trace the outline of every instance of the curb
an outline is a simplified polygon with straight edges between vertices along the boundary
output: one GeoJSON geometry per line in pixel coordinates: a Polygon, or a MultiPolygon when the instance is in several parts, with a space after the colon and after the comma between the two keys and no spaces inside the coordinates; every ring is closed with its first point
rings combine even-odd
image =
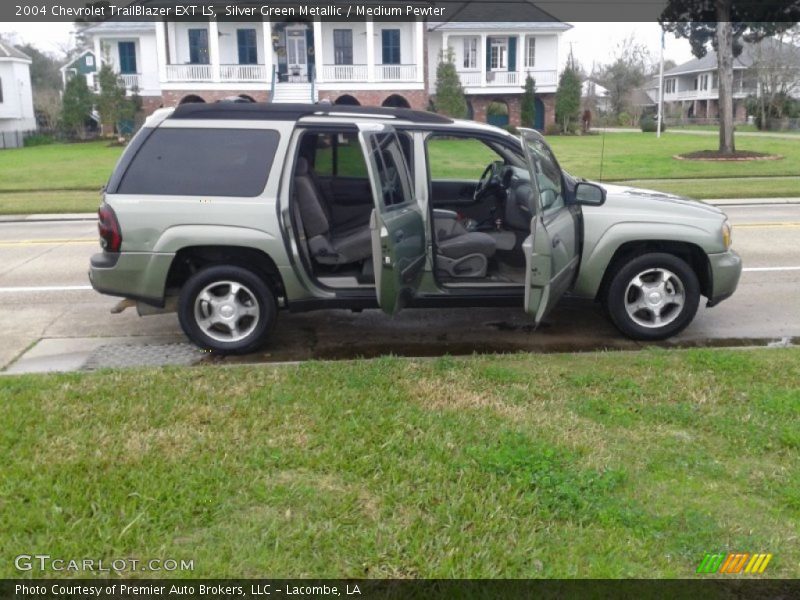
{"type": "Polygon", "coordinates": [[[65,213],[63,214],[33,214],[27,215],[23,214],[17,215],[0,215],[0,223],[27,222],[42,222],[59,221],[61,222],[74,221],[78,222],[83,221],[93,221],[97,219],[96,213],[65,213]]]}

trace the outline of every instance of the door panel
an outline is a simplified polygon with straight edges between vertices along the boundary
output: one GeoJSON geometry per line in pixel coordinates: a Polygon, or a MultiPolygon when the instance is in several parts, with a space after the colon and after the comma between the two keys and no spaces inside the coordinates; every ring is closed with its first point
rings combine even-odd
{"type": "Polygon", "coordinates": [[[436,208],[448,208],[463,205],[469,206],[475,203],[474,194],[477,184],[475,181],[462,180],[439,180],[431,182],[431,197],[432,205],[436,208]]]}
{"type": "Polygon", "coordinates": [[[421,281],[426,257],[426,241],[423,217],[414,195],[414,189],[400,142],[390,126],[375,124],[361,124],[359,136],[367,161],[375,206],[370,219],[376,292],[380,308],[389,314],[395,314],[413,297],[421,281]]]}
{"type": "Polygon", "coordinates": [[[562,174],[557,162],[541,136],[531,129],[520,129],[522,145],[528,163],[534,196],[532,203],[535,214],[531,222],[531,235],[523,245],[527,259],[525,308],[533,317],[538,325],[569,288],[578,267],[577,222],[566,203],[562,174]]]}

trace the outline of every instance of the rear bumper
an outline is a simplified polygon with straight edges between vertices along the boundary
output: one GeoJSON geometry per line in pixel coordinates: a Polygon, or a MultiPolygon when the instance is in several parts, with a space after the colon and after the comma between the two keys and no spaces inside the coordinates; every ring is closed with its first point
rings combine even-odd
{"type": "Polygon", "coordinates": [[[733,294],[737,287],[742,270],[742,261],[740,256],[733,250],[728,250],[727,252],[708,255],[712,279],[712,297],[707,301],[707,306],[711,307],[728,298],[733,294]]]}
{"type": "Polygon", "coordinates": [[[170,253],[113,253],[103,252],[91,256],[89,278],[94,290],[104,294],[135,299],[157,306],[163,306],[166,281],[174,255],[170,253]]]}

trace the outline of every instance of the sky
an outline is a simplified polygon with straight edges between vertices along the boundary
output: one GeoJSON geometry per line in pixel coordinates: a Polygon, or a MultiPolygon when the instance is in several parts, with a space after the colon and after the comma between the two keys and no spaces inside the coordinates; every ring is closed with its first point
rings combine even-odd
{"type": "MultiPolygon", "coordinates": [[[[654,59],[658,60],[661,35],[661,27],[656,23],[603,23],[583,22],[573,24],[573,28],[564,34],[561,60],[565,61],[571,47],[576,58],[583,66],[587,72],[591,72],[593,61],[600,65],[610,62],[617,44],[632,35],[635,39],[648,47],[654,59]]],[[[63,48],[69,48],[74,42],[71,37],[72,23],[37,22],[35,23],[0,23],[0,35],[11,35],[13,41],[22,43],[29,42],[43,50],[59,53],[63,48]]],[[[674,38],[671,34],[667,34],[665,41],[665,59],[671,59],[679,64],[692,58],[688,41],[674,38]]]]}

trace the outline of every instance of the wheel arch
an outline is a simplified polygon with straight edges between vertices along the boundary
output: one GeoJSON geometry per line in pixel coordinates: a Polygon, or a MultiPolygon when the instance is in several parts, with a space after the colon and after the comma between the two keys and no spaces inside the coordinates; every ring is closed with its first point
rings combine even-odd
{"type": "Polygon", "coordinates": [[[176,252],[167,275],[166,285],[167,289],[181,288],[191,275],[204,268],[225,265],[242,267],[253,272],[263,279],[278,298],[285,297],[285,286],[278,267],[273,258],[263,250],[251,246],[214,244],[212,245],[194,245],[181,248],[176,252]]]}
{"type": "Polygon", "coordinates": [[[629,260],[634,257],[652,253],[663,253],[675,256],[685,261],[697,276],[701,294],[707,298],[711,298],[713,294],[713,280],[710,263],[706,253],[699,245],[690,242],[671,240],[632,240],[621,244],[614,252],[605,269],[594,297],[598,301],[603,301],[616,271],[629,260]]]}

